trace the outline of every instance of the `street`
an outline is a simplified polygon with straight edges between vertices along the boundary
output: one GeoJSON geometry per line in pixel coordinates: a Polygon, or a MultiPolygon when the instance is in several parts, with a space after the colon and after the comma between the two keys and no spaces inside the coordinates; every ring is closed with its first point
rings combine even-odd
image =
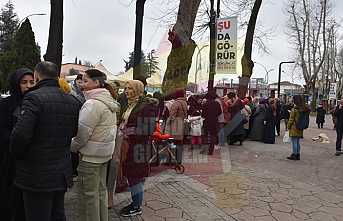
{"type": "MultiPolygon", "coordinates": [[[[201,155],[197,149],[191,152],[185,148],[184,158],[185,174],[177,175],[174,170],[161,167],[153,169],[153,175],[146,180],[143,212],[142,216],[129,219],[119,217],[119,210],[129,202],[129,193],[123,193],[115,195],[115,206],[110,212],[110,220],[144,220],[148,221],[161,220],[169,221],[184,220],[227,220],[250,221],[291,221],[296,220],[325,221],[343,220],[343,173],[342,167],[343,156],[335,157],[335,132],[332,125],[331,116],[327,115],[324,129],[317,129],[315,123],[315,117],[311,117],[311,127],[305,131],[304,138],[301,142],[301,161],[290,161],[285,158],[291,153],[291,145],[282,143],[282,136],[277,138],[276,144],[267,144],[249,141],[244,142],[242,146],[226,146],[216,150],[214,155],[209,157],[201,155]],[[324,133],[328,135],[331,144],[324,144],[315,142],[310,139],[320,133],[324,133]]],[[[77,184],[67,194],[65,203],[68,220],[77,220],[78,214],[77,207],[78,203],[77,184]]],[[[284,129],[283,121],[280,128],[284,129]]]]}

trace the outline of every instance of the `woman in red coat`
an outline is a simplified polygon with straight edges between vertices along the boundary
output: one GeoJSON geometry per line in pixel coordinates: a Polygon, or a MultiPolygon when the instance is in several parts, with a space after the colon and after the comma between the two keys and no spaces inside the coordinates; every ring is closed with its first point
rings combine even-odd
{"type": "Polygon", "coordinates": [[[143,201],[144,186],[145,178],[148,174],[148,167],[146,153],[150,148],[149,138],[154,131],[158,110],[158,100],[144,97],[144,87],[143,83],[137,80],[129,80],[126,85],[125,91],[128,101],[128,106],[122,117],[122,122],[120,126],[120,130],[123,134],[122,154],[120,155],[124,156],[123,167],[123,174],[127,179],[132,199],[132,203],[121,210],[121,215],[125,217],[129,217],[142,214],[141,206],[143,201]]]}

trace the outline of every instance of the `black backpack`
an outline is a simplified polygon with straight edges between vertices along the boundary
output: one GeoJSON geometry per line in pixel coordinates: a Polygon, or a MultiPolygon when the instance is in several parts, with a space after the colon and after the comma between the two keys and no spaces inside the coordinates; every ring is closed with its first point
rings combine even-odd
{"type": "Polygon", "coordinates": [[[297,122],[296,123],[296,128],[299,130],[303,130],[308,128],[309,126],[310,117],[308,116],[310,115],[309,112],[308,112],[303,111],[299,112],[299,117],[297,122]]]}

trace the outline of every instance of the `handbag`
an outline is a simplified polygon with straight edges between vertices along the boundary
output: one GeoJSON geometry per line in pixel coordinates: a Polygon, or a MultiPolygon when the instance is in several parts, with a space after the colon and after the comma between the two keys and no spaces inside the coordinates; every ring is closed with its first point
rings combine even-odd
{"type": "Polygon", "coordinates": [[[290,143],[289,131],[286,131],[283,138],[283,142],[286,143],[290,143]]]}

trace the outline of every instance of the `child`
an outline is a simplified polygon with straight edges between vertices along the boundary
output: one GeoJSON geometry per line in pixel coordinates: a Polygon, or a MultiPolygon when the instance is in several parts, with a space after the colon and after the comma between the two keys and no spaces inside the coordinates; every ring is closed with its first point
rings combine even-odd
{"type": "Polygon", "coordinates": [[[188,117],[188,121],[190,122],[191,126],[190,134],[192,137],[191,144],[193,145],[201,145],[202,141],[201,139],[203,122],[200,111],[195,111],[190,115],[188,117]]]}

